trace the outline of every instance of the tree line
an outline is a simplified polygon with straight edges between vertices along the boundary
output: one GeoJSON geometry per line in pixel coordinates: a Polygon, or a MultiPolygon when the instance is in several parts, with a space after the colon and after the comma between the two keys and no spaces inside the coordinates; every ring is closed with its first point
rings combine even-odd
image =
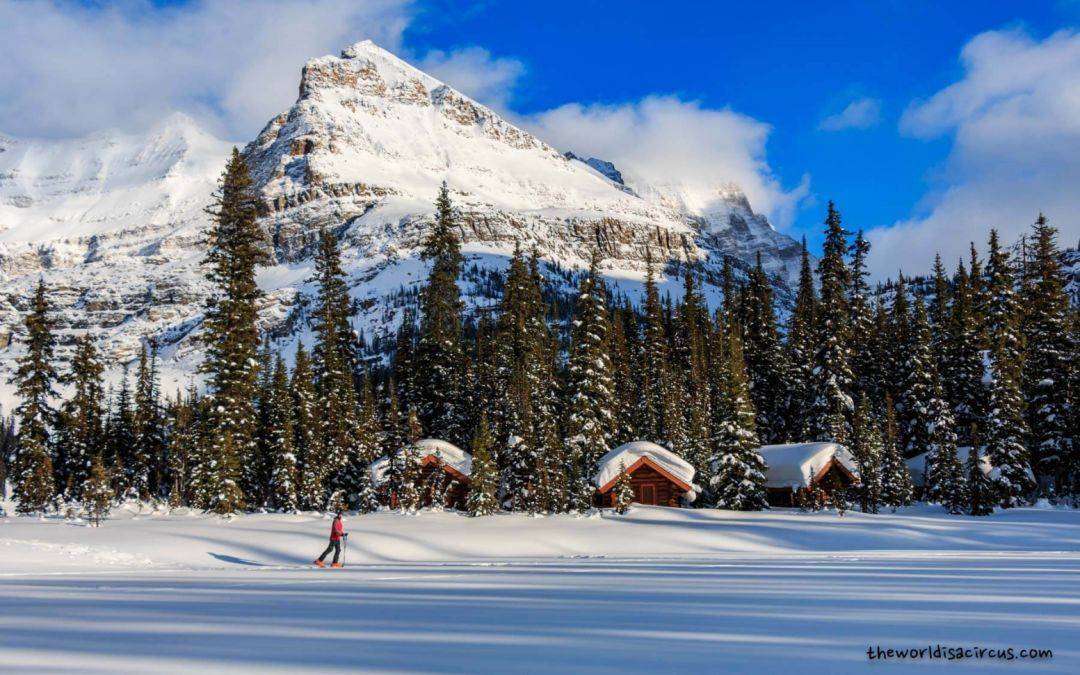
{"type": "Polygon", "coordinates": [[[12,379],[20,402],[0,439],[19,510],[33,513],[66,503],[156,499],[222,513],[264,508],[291,511],[333,507],[372,511],[392,494],[416,495],[419,475],[394,453],[422,437],[438,437],[473,451],[474,467],[468,502],[474,515],[506,509],[544,514],[590,508],[598,460],[613,446],[638,438],[661,442],[688,461],[704,490],[696,505],[745,510],[767,508],[761,444],[832,440],[851,448],[860,468],[859,504],[866,512],[911,503],[912,490],[903,458],[927,453],[926,497],[951,511],[981,514],[1042,499],[1075,504],[1080,494],[1077,352],[1080,312],[1070,295],[1056,231],[1041,215],[1018,252],[1005,249],[991,229],[985,259],[974,246],[951,274],[938,257],[930,277],[870,285],[866,268],[870,245],[861,233],[847,232],[833,203],[828,205],[823,253],[815,268],[804,241],[795,303],[782,323],[761,258],[745,275],[724,258],[721,306],[710,312],[694,264],[684,264],[681,298],[661,297],[655,277],[663,262],[649,259],[641,307],[611,293],[601,275],[602,259],[596,250],[579,284],[567,326],[556,320],[538,254],[515,249],[503,278],[499,305],[467,317],[458,284],[463,265],[456,213],[444,184],[421,253],[431,268],[416,311],[406,311],[387,362],[364,360],[349,319],[353,312],[336,236],[324,229],[315,243],[316,301],[311,313],[312,347],[299,343],[290,367],[257,327],[256,267],[268,261],[269,242],[257,223],[257,201],[244,159],[234,149],[216,196],[205,267],[213,286],[202,327],[206,392],[190,389],[165,397],[160,390],[157,346],[146,342],[133,372],[112,392],[103,387],[104,365],[90,338],[80,338],[66,372],[56,372],[55,329],[44,281],[37,286],[25,323],[25,348],[12,379]],[[367,467],[387,454],[389,490],[378,490],[367,467]],[[995,470],[984,476],[974,451],[963,466],[956,449],[980,446],[995,470]],[[71,393],[60,402],[55,389],[62,382],[71,393]]]}

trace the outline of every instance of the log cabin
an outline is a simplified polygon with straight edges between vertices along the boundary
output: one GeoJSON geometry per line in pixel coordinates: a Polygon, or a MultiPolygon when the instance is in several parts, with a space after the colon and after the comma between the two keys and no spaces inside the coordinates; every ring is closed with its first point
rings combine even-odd
{"type": "Polygon", "coordinates": [[[835,490],[850,488],[858,483],[857,466],[853,457],[844,445],[828,442],[770,445],[759,447],[758,451],[767,464],[766,485],[767,498],[770,506],[783,507],[795,506],[797,493],[813,484],[821,488],[829,499],[835,490]]]}
{"type": "MultiPolygon", "coordinates": [[[[421,439],[410,447],[397,450],[395,456],[400,459],[411,456],[412,460],[420,464],[419,481],[421,492],[421,506],[426,507],[436,505],[438,492],[442,494],[441,507],[464,510],[470,478],[472,461],[471,455],[451,443],[438,439],[421,439]]],[[[393,508],[397,508],[397,495],[390,492],[386,483],[390,461],[389,457],[382,457],[371,464],[370,469],[372,480],[383,501],[393,508]]]]}
{"type": "Polygon", "coordinates": [[[611,450],[600,459],[594,482],[597,487],[595,502],[597,506],[614,506],[614,488],[619,475],[620,466],[625,466],[634,494],[634,502],[639,504],[678,507],[694,502],[701,489],[693,483],[694,473],[693,467],[675,454],[657,444],[646,441],[634,441],[611,450]]]}

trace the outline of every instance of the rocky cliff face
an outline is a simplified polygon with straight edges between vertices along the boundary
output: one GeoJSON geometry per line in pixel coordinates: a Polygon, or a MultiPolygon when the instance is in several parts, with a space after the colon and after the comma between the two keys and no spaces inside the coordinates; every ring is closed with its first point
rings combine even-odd
{"type": "MultiPolygon", "coordinates": [[[[357,312],[353,322],[370,342],[395,330],[411,292],[425,276],[417,253],[439,185],[445,181],[460,212],[467,272],[462,289],[472,306],[493,301],[484,279],[503,267],[515,244],[538,251],[551,266],[553,283],[570,288],[574,278],[563,270],[584,267],[593,247],[601,249],[611,282],[632,297],[638,292],[647,256],[674,266],[694,262],[708,284],[726,255],[749,265],[760,251],[783,299],[798,268],[798,245],[756,214],[738,188],[721,185],[702,205],[671,187],[625,186],[612,180],[619,169],[599,159],[587,163],[563,154],[474,101],[367,41],[334,56],[313,59],[303,69],[297,103],[273,119],[244,150],[261,197],[261,221],[272,241],[276,263],[260,272],[260,284],[267,293],[261,318],[284,350],[307,335],[311,243],[320,228],[330,227],[340,236],[357,312]]],[[[202,355],[196,337],[207,287],[200,270],[208,205],[229,146],[200,131],[190,119],[178,115],[144,136],[101,134],[79,141],[29,142],[0,138],[0,370],[8,373],[19,346],[11,343],[31,288],[41,275],[53,291],[65,345],[83,332],[94,334],[110,359],[132,359],[143,339],[153,337],[163,346],[166,386],[186,383],[202,355]]]]}

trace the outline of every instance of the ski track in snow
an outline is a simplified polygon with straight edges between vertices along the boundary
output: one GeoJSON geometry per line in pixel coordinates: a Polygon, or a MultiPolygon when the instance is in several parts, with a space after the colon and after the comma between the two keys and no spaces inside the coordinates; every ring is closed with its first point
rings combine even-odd
{"type": "Polygon", "coordinates": [[[892,672],[1073,673],[1080,663],[1080,512],[1023,508],[984,519],[946,517],[928,506],[893,514],[805,514],[784,510],[753,514],[635,507],[627,516],[534,518],[512,515],[470,520],[454,513],[380,514],[346,519],[351,536],[344,569],[317,569],[302,563],[321,550],[331,521],[320,515],[250,515],[227,520],[202,516],[118,516],[100,528],[75,527],[58,520],[7,518],[0,528],[0,672],[237,672],[642,673],[746,672],[861,673],[874,666],[892,672]],[[936,645],[1054,649],[1050,660],[868,663],[867,647],[908,648],[936,645]]]}

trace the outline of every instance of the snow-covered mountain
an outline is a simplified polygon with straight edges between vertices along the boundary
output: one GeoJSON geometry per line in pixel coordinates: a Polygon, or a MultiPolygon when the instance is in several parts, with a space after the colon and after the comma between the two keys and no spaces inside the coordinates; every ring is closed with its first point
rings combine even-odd
{"type": "MultiPolygon", "coordinates": [[[[637,294],[646,256],[675,265],[697,262],[706,283],[713,281],[725,254],[750,265],[759,251],[783,298],[797,271],[799,246],[754,212],[738,187],[721,185],[703,198],[674,186],[622,185],[618,168],[606,162],[565,155],[481,105],[369,42],[360,42],[336,56],[314,58],[303,67],[299,98],[292,108],[272,119],[244,151],[263,201],[261,220],[273,242],[277,263],[262,270],[259,280],[267,295],[261,317],[283,348],[305,334],[311,245],[319,228],[330,227],[340,236],[356,304],[355,326],[370,340],[396,329],[410,290],[426,276],[416,254],[439,186],[445,180],[461,213],[463,248],[468,257],[462,290],[473,305],[492,301],[484,279],[504,265],[515,244],[537,249],[563,284],[572,283],[568,270],[585,266],[592,246],[603,250],[608,277],[631,296],[637,294]]],[[[43,275],[59,312],[63,345],[84,331],[94,335],[111,359],[132,359],[144,338],[155,337],[164,347],[166,386],[186,382],[202,355],[196,340],[206,286],[199,265],[208,218],[205,212],[230,146],[199,129],[191,119],[178,114],[145,134],[102,133],[74,141],[21,141],[0,136],[0,374],[8,372],[20,346],[14,341],[32,287],[43,275]]]]}

